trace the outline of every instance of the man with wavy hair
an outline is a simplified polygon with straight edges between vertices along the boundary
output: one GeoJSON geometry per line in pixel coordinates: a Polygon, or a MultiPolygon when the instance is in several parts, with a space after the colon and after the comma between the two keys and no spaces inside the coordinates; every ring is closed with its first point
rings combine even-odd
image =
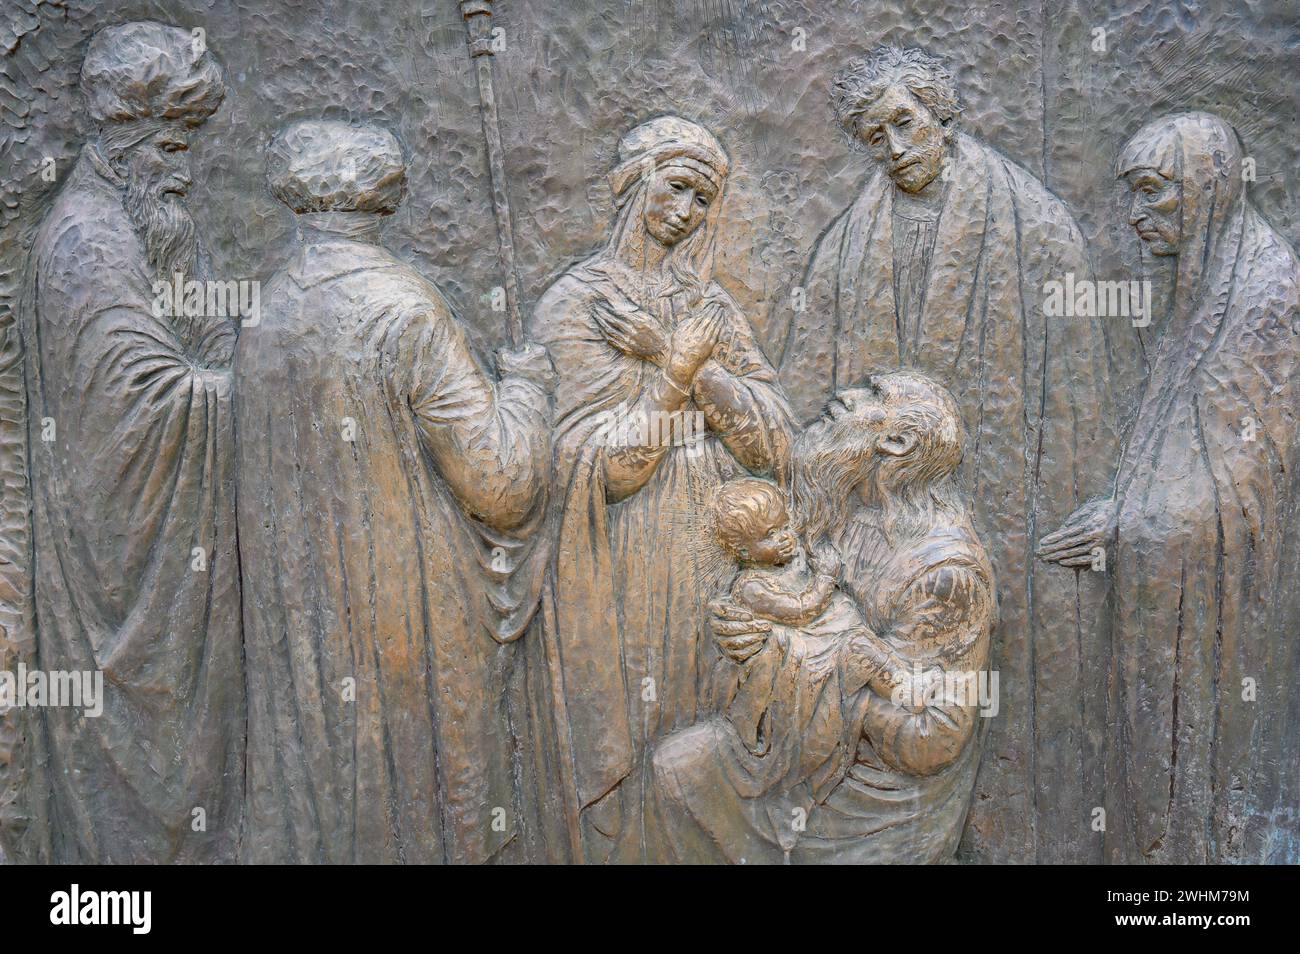
{"type": "Polygon", "coordinates": [[[773,341],[785,340],[779,375],[797,417],[807,421],[836,389],[852,385],[875,368],[915,367],[952,391],[972,440],[960,477],[1002,585],[1003,626],[995,652],[1009,698],[990,738],[968,839],[972,854],[990,860],[1080,860],[1098,853],[1085,820],[1101,792],[1097,753],[1104,701],[1104,652],[1092,632],[1102,594],[1100,574],[1037,565],[1032,556],[1035,528],[1058,526],[1079,504],[1108,487],[1117,431],[1108,390],[1106,331],[1095,317],[1048,320],[1043,308],[1045,282],[1086,279],[1090,271],[1082,235],[1066,207],[1027,171],[959,129],[962,107],[955,82],[941,60],[921,50],[884,47],[847,65],[833,80],[830,99],[838,124],[876,166],[858,197],[828,228],[816,245],[803,281],[806,308],[775,317],[773,341]]]}

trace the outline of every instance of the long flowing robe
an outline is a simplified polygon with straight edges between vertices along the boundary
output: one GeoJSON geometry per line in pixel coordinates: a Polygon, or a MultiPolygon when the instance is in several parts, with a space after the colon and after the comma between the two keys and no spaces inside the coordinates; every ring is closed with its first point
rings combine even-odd
{"type": "Polygon", "coordinates": [[[233,860],[242,800],[244,713],[235,527],[230,355],[235,330],[226,319],[178,320],[154,315],[153,271],[122,203],[122,183],[92,147],[86,148],[47,215],[31,252],[20,314],[26,369],[38,664],[43,670],[103,671],[105,701],[101,717],[83,719],[75,708],[47,708],[43,712],[49,785],[47,816],[54,860],[69,862],[155,863],[233,860]]]}
{"type": "Polygon", "coordinates": [[[978,706],[962,692],[910,710],[879,694],[869,682],[884,655],[901,665],[965,675],[985,669],[996,612],[991,568],[969,525],[959,521],[909,540],[886,541],[870,517],[860,512],[840,533],[847,593],[839,593],[821,618],[789,634],[776,626],[760,652],[736,668],[723,711],[669,737],[655,751],[653,799],[676,860],[683,862],[780,863],[932,863],[952,859],[961,836],[979,759],[978,706]]]}
{"type": "Polygon", "coordinates": [[[1113,860],[1188,863],[1300,861],[1300,746],[1295,729],[1300,713],[1300,603],[1297,599],[1296,407],[1300,406],[1300,265],[1294,252],[1248,203],[1241,180],[1241,149],[1231,128],[1212,115],[1185,114],[1137,134],[1124,166],[1164,168],[1182,183],[1182,234],[1172,312],[1156,349],[1147,388],[1120,467],[1115,597],[1116,672],[1112,759],[1119,773],[1108,811],[1107,850],[1113,860]]]}
{"type": "MultiPolygon", "coordinates": [[[[549,731],[562,733],[559,758],[571,758],[578,803],[583,810],[618,788],[608,816],[594,820],[603,841],[596,860],[637,861],[654,855],[662,839],[646,823],[642,785],[651,742],[696,721],[711,697],[711,679],[718,656],[707,629],[708,605],[726,579],[727,567],[712,545],[704,512],[716,486],[745,472],[717,432],[700,427],[668,449],[644,487],[618,503],[606,498],[605,460],[620,411],[634,405],[659,369],[610,346],[592,314],[599,304],[640,296],[600,254],[568,271],[546,291],[536,309],[529,335],[549,348],[558,374],[553,492],[558,541],[543,598],[536,652],[558,652],[558,658],[530,663],[529,679],[560,672],[562,686],[548,685],[547,699],[559,698],[568,724],[549,731]]],[[[788,460],[789,416],[773,370],[759,349],[743,316],[718,285],[710,284],[708,294],[728,300],[728,327],[722,337],[723,350],[700,370],[743,395],[750,411],[730,429],[727,438],[755,447],[755,456],[776,463],[788,460]]],[[[684,290],[643,304],[670,329],[683,316],[691,292],[684,290]]],[[[679,421],[697,412],[689,401],[679,421]]]]}
{"type": "MultiPolygon", "coordinates": [[[[970,439],[962,470],[962,490],[998,575],[1001,623],[993,651],[1004,689],[1002,710],[991,726],[965,846],[972,856],[991,861],[1075,861],[1099,854],[1099,845],[1085,822],[1104,789],[1100,771],[1105,704],[1105,635],[1098,622],[1105,594],[1105,576],[1035,563],[1036,538],[1060,525],[1085,500],[1107,492],[1117,448],[1115,413],[1108,387],[1107,336],[1132,335],[1130,330],[1089,317],[1046,319],[1043,308],[1045,283],[1090,275],[1082,236],[1066,208],[1029,174],[988,147],[960,133],[920,295],[920,316],[909,306],[904,328],[895,296],[895,186],[881,170],[819,240],[804,277],[805,309],[774,318],[773,341],[785,340],[779,373],[798,420],[811,419],[836,388],[858,385],[871,370],[909,367],[929,374],[954,393],[970,439]]],[[[910,262],[906,293],[916,285],[923,263],[910,262]]]]}
{"type": "Polygon", "coordinates": [[[435,287],[380,246],[310,230],[303,247],[264,289],[261,324],[242,333],[237,355],[241,564],[246,582],[245,616],[249,693],[248,817],[242,855],[251,862],[476,863],[498,858],[518,834],[522,809],[513,773],[512,697],[517,638],[534,610],[545,548],[530,537],[541,516],[549,457],[549,397],[536,385],[518,376],[494,385],[476,365],[463,329],[435,287]]]}

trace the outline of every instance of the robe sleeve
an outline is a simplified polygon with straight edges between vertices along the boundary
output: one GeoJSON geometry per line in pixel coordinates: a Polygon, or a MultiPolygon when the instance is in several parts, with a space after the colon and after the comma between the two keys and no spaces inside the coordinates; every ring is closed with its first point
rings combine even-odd
{"type": "Polygon", "coordinates": [[[774,370],[758,346],[748,322],[731,297],[715,286],[715,293],[726,305],[729,322],[714,354],[701,368],[695,379],[693,396],[707,423],[737,460],[753,473],[774,475],[782,483],[786,482],[792,442],[793,422],[789,406],[774,370]]]}
{"type": "Polygon", "coordinates": [[[412,367],[408,399],[424,441],[440,473],[459,500],[474,517],[497,529],[508,529],[524,522],[533,512],[543,488],[550,460],[549,421],[550,398],[540,386],[520,376],[506,377],[497,384],[476,364],[463,328],[440,301],[432,310],[411,321],[400,350],[412,367]]]}
{"type": "MultiPolygon", "coordinates": [[[[881,636],[897,657],[927,673],[969,678],[986,665],[993,597],[984,581],[968,567],[949,564],[933,568],[914,581],[897,604],[892,628],[881,636]]],[[[901,706],[875,692],[870,695],[863,722],[863,731],[879,755],[889,766],[911,775],[925,776],[937,773],[955,761],[973,735],[980,707],[971,697],[974,681],[957,685],[957,693],[938,693],[922,706],[901,706]]]]}

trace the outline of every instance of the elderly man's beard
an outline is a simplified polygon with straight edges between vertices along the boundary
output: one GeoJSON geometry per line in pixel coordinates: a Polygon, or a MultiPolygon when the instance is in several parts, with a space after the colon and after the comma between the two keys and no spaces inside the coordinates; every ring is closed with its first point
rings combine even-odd
{"type": "Polygon", "coordinates": [[[197,234],[195,224],[181,196],[173,193],[159,194],[159,187],[169,173],[165,168],[160,170],[145,163],[132,161],[129,165],[124,202],[125,209],[132,224],[143,243],[147,257],[157,279],[171,281],[176,272],[188,278],[194,271],[197,257],[197,234]]]}
{"type": "Polygon", "coordinates": [[[860,421],[848,417],[839,421],[824,416],[810,424],[799,436],[795,444],[792,489],[795,506],[804,518],[803,528],[808,540],[814,542],[844,523],[857,506],[850,498],[863,481],[872,479],[876,464],[873,444],[875,435],[860,421]]]}
{"type": "Polygon", "coordinates": [[[965,511],[958,496],[952,474],[930,475],[925,467],[920,468],[891,457],[881,457],[874,448],[878,433],[863,419],[849,415],[836,420],[825,416],[808,427],[799,437],[795,446],[792,489],[795,504],[805,516],[804,529],[808,539],[814,542],[847,526],[854,515],[864,506],[870,506],[880,529],[889,541],[903,539],[920,532],[938,520],[952,522],[963,518],[965,511]]]}

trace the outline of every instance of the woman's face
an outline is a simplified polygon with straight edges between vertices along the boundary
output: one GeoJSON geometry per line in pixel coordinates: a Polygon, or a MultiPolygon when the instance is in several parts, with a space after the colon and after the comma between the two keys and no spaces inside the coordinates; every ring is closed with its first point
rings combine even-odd
{"type": "Polygon", "coordinates": [[[1159,256],[1177,255],[1181,239],[1181,185],[1162,176],[1154,169],[1139,168],[1127,173],[1125,177],[1132,193],[1129,221],[1152,254],[1159,256]]]}
{"type": "Polygon", "coordinates": [[[701,175],[687,168],[669,165],[655,170],[650,178],[644,216],[645,230],[664,247],[672,247],[693,233],[703,221],[710,205],[716,199],[716,191],[711,183],[701,175]]]}

